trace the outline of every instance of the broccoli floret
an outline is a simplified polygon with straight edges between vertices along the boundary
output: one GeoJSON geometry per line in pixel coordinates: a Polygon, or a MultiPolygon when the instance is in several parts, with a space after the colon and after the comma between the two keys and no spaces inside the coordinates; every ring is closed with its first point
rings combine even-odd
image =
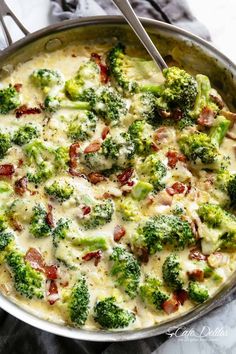
{"type": "Polygon", "coordinates": [[[215,204],[204,204],[199,207],[198,213],[203,223],[200,230],[200,234],[202,238],[201,244],[202,246],[202,250],[204,254],[209,254],[213,252],[218,248],[231,250],[236,248],[236,217],[223,209],[219,205],[215,204]]]}
{"type": "Polygon", "coordinates": [[[191,113],[191,114],[196,120],[198,118],[203,108],[207,107],[214,111],[216,114],[219,110],[218,106],[211,100],[210,92],[211,94],[211,85],[208,77],[204,75],[198,74],[197,76],[196,74],[197,88],[197,95],[193,109],[191,113]]]}
{"type": "Polygon", "coordinates": [[[140,295],[143,301],[150,305],[154,306],[155,309],[160,310],[162,309],[162,305],[164,301],[166,301],[169,297],[166,293],[162,291],[162,282],[156,278],[148,277],[145,280],[144,284],[140,287],[140,295]]]}
{"type": "Polygon", "coordinates": [[[47,213],[45,209],[40,205],[38,203],[33,209],[33,215],[31,219],[30,224],[29,232],[35,237],[39,238],[43,238],[49,236],[51,233],[51,229],[47,222],[47,213]]]}
{"type": "Polygon", "coordinates": [[[1,232],[7,229],[8,225],[7,224],[7,218],[5,214],[0,214],[0,232],[1,232]]]}
{"type": "Polygon", "coordinates": [[[117,210],[121,215],[123,220],[126,221],[136,221],[140,220],[140,211],[138,205],[138,203],[131,198],[130,197],[126,197],[119,200],[118,200],[116,204],[117,210]]]}
{"type": "Polygon", "coordinates": [[[108,249],[108,247],[106,239],[102,237],[88,237],[84,238],[75,238],[72,242],[72,243],[74,246],[83,247],[86,251],[88,250],[89,252],[97,250],[101,250],[104,251],[108,249]]]}
{"type": "Polygon", "coordinates": [[[165,78],[165,82],[161,88],[160,97],[158,100],[159,104],[163,102],[167,104],[168,109],[178,108],[187,109],[192,108],[195,102],[197,95],[197,83],[195,79],[185,71],[177,67],[171,67],[163,70],[163,74],[165,78]]]}
{"type": "Polygon", "coordinates": [[[157,107],[157,99],[155,95],[149,92],[143,92],[145,93],[140,93],[133,96],[132,103],[130,109],[130,113],[138,120],[145,120],[149,123],[151,124],[155,124],[159,122],[160,118],[157,107]]]}
{"type": "Polygon", "coordinates": [[[55,153],[55,160],[54,162],[55,168],[57,171],[60,170],[65,170],[68,168],[70,159],[69,154],[69,147],[65,147],[63,146],[58,148],[57,148],[54,153],[55,153]]]}
{"type": "Polygon", "coordinates": [[[9,149],[10,149],[12,144],[11,143],[11,139],[10,134],[6,133],[4,133],[0,132],[0,159],[4,158],[6,155],[9,149]]]}
{"type": "Polygon", "coordinates": [[[68,183],[61,184],[57,181],[54,181],[50,186],[46,186],[45,188],[45,192],[50,196],[51,196],[61,202],[63,202],[69,199],[72,195],[74,191],[74,187],[72,186],[68,183]]]}
{"type": "Polygon", "coordinates": [[[72,289],[70,293],[69,291],[65,297],[64,296],[64,301],[66,301],[69,314],[70,321],[75,325],[79,327],[84,325],[87,319],[89,311],[89,301],[90,297],[88,287],[86,281],[84,277],[81,277],[75,284],[72,289]]]}
{"type": "Polygon", "coordinates": [[[7,263],[10,268],[13,275],[14,281],[14,285],[17,292],[26,297],[30,299],[35,297],[36,298],[41,299],[44,297],[43,290],[43,285],[44,283],[42,274],[31,267],[31,266],[28,262],[24,260],[24,254],[18,251],[12,251],[7,255],[6,259],[7,263]]]}
{"type": "Polygon", "coordinates": [[[6,114],[18,107],[19,107],[21,103],[20,99],[20,95],[18,91],[13,87],[10,84],[9,87],[5,88],[0,90],[0,113],[2,114],[6,114]]]}
{"type": "Polygon", "coordinates": [[[184,282],[181,268],[179,259],[177,255],[175,254],[170,254],[165,260],[162,267],[162,271],[163,279],[166,285],[172,290],[180,290],[183,286],[184,282]]]}
{"type": "Polygon", "coordinates": [[[128,295],[132,298],[136,296],[138,289],[139,282],[141,273],[139,264],[135,257],[129,252],[127,252],[124,248],[120,247],[115,247],[109,259],[113,262],[111,269],[111,274],[116,280],[116,284],[122,287],[128,295]]]}
{"type": "Polygon", "coordinates": [[[98,228],[108,223],[112,220],[112,216],[114,212],[114,205],[112,199],[108,199],[103,202],[99,204],[97,204],[91,207],[91,212],[82,219],[80,221],[81,225],[86,229],[93,229],[98,228]]]}
{"type": "Polygon", "coordinates": [[[75,101],[79,100],[83,100],[86,93],[87,92],[91,93],[91,89],[96,90],[100,85],[100,69],[98,65],[92,60],[90,60],[85,63],[81,65],[75,77],[67,81],[66,80],[65,89],[66,94],[71,100],[75,101]]]}
{"type": "Polygon", "coordinates": [[[34,85],[43,89],[51,88],[55,86],[61,85],[63,81],[62,76],[57,70],[45,69],[40,69],[33,71],[33,72],[30,77],[34,85]]]}
{"type": "Polygon", "coordinates": [[[130,135],[130,137],[134,144],[135,148],[135,152],[136,154],[145,155],[149,154],[151,150],[152,146],[151,132],[152,130],[151,126],[148,124],[143,120],[135,120],[130,126],[128,130],[128,132],[130,135]]]}
{"type": "Polygon", "coordinates": [[[113,48],[111,50],[108,54],[107,60],[111,74],[116,82],[125,92],[132,93],[138,92],[139,90],[143,91],[158,92],[160,83],[162,80],[161,72],[158,69],[156,65],[152,60],[148,60],[140,58],[131,57],[125,54],[125,46],[120,43],[113,48]]]}
{"type": "Polygon", "coordinates": [[[54,230],[53,231],[52,236],[53,234],[53,242],[54,246],[57,246],[60,241],[60,240],[64,240],[66,238],[70,228],[70,221],[67,219],[62,219],[61,217],[57,223],[57,224],[54,230]]]}
{"type": "Polygon", "coordinates": [[[114,329],[123,328],[128,326],[135,321],[135,315],[131,312],[122,308],[116,304],[116,300],[115,297],[108,297],[103,300],[99,301],[95,304],[94,311],[94,320],[101,325],[102,328],[109,329],[114,329]]]}
{"type": "Polygon", "coordinates": [[[36,185],[40,184],[40,183],[49,179],[53,174],[53,170],[50,164],[46,162],[41,162],[43,163],[39,164],[37,169],[35,173],[31,172],[28,172],[27,175],[28,181],[33,183],[36,185]]]}
{"type": "Polygon", "coordinates": [[[95,131],[96,127],[97,119],[95,115],[91,112],[87,111],[82,112],[78,113],[76,117],[69,124],[67,133],[68,137],[76,141],[83,141],[91,137],[95,131]]]}
{"type": "Polygon", "coordinates": [[[50,113],[54,113],[60,109],[67,109],[84,110],[88,110],[92,107],[91,106],[89,102],[77,101],[72,102],[68,100],[62,98],[56,95],[48,94],[50,95],[47,95],[44,101],[44,107],[45,111],[50,113]]]}
{"type": "Polygon", "coordinates": [[[226,189],[230,198],[231,203],[235,208],[236,202],[236,175],[230,175],[230,174],[226,172],[226,175],[224,175],[226,178],[227,185],[226,189]]]}
{"type": "Polygon", "coordinates": [[[223,116],[219,116],[215,119],[214,124],[210,130],[209,135],[210,138],[212,143],[216,146],[219,147],[222,143],[227,132],[231,124],[231,122],[223,116]]]}
{"type": "Polygon", "coordinates": [[[181,151],[191,162],[195,163],[199,163],[199,160],[202,164],[209,165],[213,165],[210,167],[214,168],[215,162],[218,169],[217,161],[219,157],[219,153],[216,144],[212,143],[211,139],[208,135],[204,133],[197,132],[193,134],[182,134],[178,141],[181,151]]]}
{"type": "Polygon", "coordinates": [[[4,261],[5,263],[6,256],[12,251],[14,244],[14,236],[12,233],[3,231],[1,229],[0,236],[0,266],[4,261]]]}
{"type": "Polygon", "coordinates": [[[142,181],[138,181],[132,189],[131,193],[133,198],[140,201],[141,200],[145,199],[148,195],[149,193],[153,191],[153,187],[152,184],[142,181]]]}
{"type": "Polygon", "coordinates": [[[38,137],[39,135],[38,129],[31,124],[26,124],[26,125],[19,128],[14,134],[13,139],[12,139],[14,143],[20,146],[21,146],[28,143],[33,139],[38,137]]]}
{"type": "Polygon", "coordinates": [[[109,87],[110,88],[105,88],[96,94],[96,99],[92,108],[96,114],[102,117],[106,123],[111,125],[114,126],[118,124],[127,113],[127,109],[126,104],[124,100],[120,94],[113,89],[109,87]]]}
{"type": "Polygon", "coordinates": [[[163,180],[167,173],[167,171],[166,166],[162,163],[158,154],[151,154],[139,165],[137,169],[138,173],[142,179],[153,185],[154,189],[156,192],[161,190],[165,188],[165,184],[163,180]]]}
{"type": "Polygon", "coordinates": [[[119,152],[120,151],[121,145],[116,142],[112,137],[107,137],[102,144],[102,153],[106,158],[110,158],[114,160],[119,158],[119,152]]]}
{"type": "Polygon", "coordinates": [[[193,244],[195,240],[192,230],[188,222],[175,215],[161,215],[152,217],[143,223],[139,225],[133,238],[134,246],[140,248],[146,248],[151,255],[158,251],[161,251],[166,244],[172,246],[177,249],[183,249],[187,246],[193,244]]]}
{"type": "Polygon", "coordinates": [[[209,297],[209,294],[207,288],[204,286],[195,281],[190,281],[188,287],[188,292],[189,298],[193,301],[198,303],[202,303],[206,301],[209,297]]]}

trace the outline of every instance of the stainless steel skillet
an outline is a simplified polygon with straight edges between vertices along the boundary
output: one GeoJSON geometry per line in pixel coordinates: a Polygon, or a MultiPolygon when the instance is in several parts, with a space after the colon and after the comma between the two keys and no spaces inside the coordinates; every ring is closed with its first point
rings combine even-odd
{"type": "MultiPolygon", "coordinates": [[[[8,76],[17,64],[29,60],[40,52],[49,53],[65,46],[75,40],[84,41],[94,41],[103,42],[116,37],[128,44],[140,46],[139,42],[128,26],[121,17],[105,16],[107,17],[94,17],[65,21],[30,34],[20,25],[26,37],[11,45],[0,53],[0,78],[8,76]]],[[[236,90],[236,66],[225,56],[207,42],[194,35],[174,26],[148,19],[141,19],[143,24],[150,34],[163,56],[171,56],[187,69],[194,73],[198,72],[208,75],[216,89],[220,91],[231,110],[236,111],[236,100],[234,94],[236,90]]],[[[12,315],[31,325],[46,331],[63,336],[77,339],[95,341],[125,341],[145,338],[160,334],[186,324],[201,317],[220,304],[223,299],[232,292],[236,283],[236,274],[234,274],[222,287],[214,297],[205,303],[196,307],[190,312],[177,318],[150,328],[132,331],[113,332],[103,331],[91,331],[66,327],[37,318],[14,304],[6,297],[0,294],[0,307],[12,315]]],[[[2,21],[1,15],[9,14],[9,9],[0,1],[0,21],[2,21]]],[[[11,43],[9,32],[7,36],[9,43],[11,43]]]]}

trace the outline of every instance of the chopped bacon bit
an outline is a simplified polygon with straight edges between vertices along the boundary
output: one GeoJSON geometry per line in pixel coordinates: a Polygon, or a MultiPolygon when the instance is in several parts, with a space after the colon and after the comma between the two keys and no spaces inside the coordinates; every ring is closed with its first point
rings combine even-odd
{"type": "Polygon", "coordinates": [[[126,232],[125,228],[123,226],[117,225],[116,224],[114,231],[114,240],[115,242],[119,242],[122,237],[125,236],[126,232]]]}
{"type": "Polygon", "coordinates": [[[23,226],[15,219],[12,217],[9,219],[10,226],[13,228],[14,231],[19,231],[20,233],[23,229],[23,226]]]}
{"type": "Polygon", "coordinates": [[[14,87],[18,93],[19,92],[21,91],[23,85],[21,83],[16,83],[14,86],[14,87]]]}
{"type": "Polygon", "coordinates": [[[93,153],[98,151],[101,147],[101,143],[96,141],[97,142],[93,142],[85,148],[84,152],[85,154],[89,153],[93,153]]]}
{"type": "Polygon", "coordinates": [[[76,142],[77,143],[73,143],[70,147],[69,151],[70,161],[70,167],[72,170],[76,168],[77,166],[77,159],[79,151],[78,151],[80,147],[80,143],[76,142]]]}
{"type": "Polygon", "coordinates": [[[159,147],[153,142],[152,141],[151,146],[152,150],[156,152],[159,151],[159,147]]]}
{"type": "Polygon", "coordinates": [[[168,315],[175,312],[179,309],[179,304],[180,304],[178,300],[177,302],[177,299],[173,296],[174,297],[170,299],[163,302],[162,305],[163,310],[168,314],[168,315]]]}
{"type": "Polygon", "coordinates": [[[200,238],[198,228],[199,230],[199,226],[198,223],[196,219],[195,219],[191,221],[190,225],[193,233],[196,239],[199,239],[200,238]]]}
{"type": "Polygon", "coordinates": [[[68,171],[72,176],[79,177],[83,178],[87,180],[87,176],[84,174],[80,172],[76,171],[72,168],[69,168],[69,171],[68,171]]]}
{"type": "Polygon", "coordinates": [[[89,172],[88,179],[92,184],[96,184],[100,182],[105,181],[106,179],[103,175],[97,172],[91,172],[90,174],[89,172]]]}
{"type": "Polygon", "coordinates": [[[59,298],[57,283],[53,280],[51,280],[50,283],[48,291],[48,301],[50,305],[53,305],[59,298]]]}
{"type": "Polygon", "coordinates": [[[135,182],[133,181],[129,181],[128,180],[127,185],[130,187],[134,186],[135,182]]]}
{"type": "Polygon", "coordinates": [[[23,196],[26,191],[27,191],[27,188],[28,180],[26,176],[25,176],[21,178],[15,182],[15,191],[18,195],[23,196]]]}
{"type": "Polygon", "coordinates": [[[53,226],[54,228],[54,223],[52,211],[53,209],[52,205],[48,204],[48,211],[46,217],[46,222],[48,225],[48,226],[52,228],[53,226]]]}
{"type": "Polygon", "coordinates": [[[172,196],[176,194],[180,194],[184,193],[184,192],[186,188],[186,186],[180,182],[176,182],[171,186],[173,187],[170,187],[166,188],[167,193],[172,196]]]}
{"type": "Polygon", "coordinates": [[[91,59],[95,61],[96,63],[100,68],[100,77],[101,83],[105,84],[109,81],[109,77],[108,72],[109,74],[108,68],[107,66],[103,64],[101,60],[101,56],[100,55],[96,53],[92,53],[91,55],[91,59]]]}
{"type": "Polygon", "coordinates": [[[47,278],[47,279],[54,280],[58,278],[58,267],[55,265],[49,265],[51,266],[45,265],[44,267],[44,271],[47,278]]]}
{"type": "Polygon", "coordinates": [[[78,56],[75,54],[73,52],[71,56],[74,58],[76,58],[78,56]]]}
{"type": "Polygon", "coordinates": [[[107,136],[110,131],[110,128],[107,126],[105,126],[103,130],[101,136],[103,141],[104,140],[105,140],[107,136]]]}
{"type": "Polygon", "coordinates": [[[90,252],[83,256],[82,259],[86,261],[90,261],[91,259],[95,258],[94,265],[97,266],[102,256],[102,254],[101,250],[97,250],[99,251],[90,252]]]}
{"type": "Polygon", "coordinates": [[[201,260],[206,260],[207,258],[206,256],[202,254],[198,248],[193,248],[195,249],[191,249],[189,255],[189,259],[201,260]]]}
{"type": "Polygon", "coordinates": [[[185,162],[186,162],[186,157],[182,154],[178,153],[177,151],[169,150],[166,155],[168,159],[168,166],[173,169],[176,165],[178,161],[185,162]]]}
{"type": "Polygon", "coordinates": [[[209,127],[211,127],[213,125],[215,116],[215,112],[207,106],[203,108],[198,119],[197,118],[197,123],[202,126],[209,127]]]}
{"type": "Polygon", "coordinates": [[[216,103],[217,106],[221,109],[223,109],[224,105],[225,106],[223,101],[221,97],[217,95],[211,93],[210,96],[211,100],[215,103],[216,103]]]}
{"type": "Polygon", "coordinates": [[[172,119],[177,121],[183,118],[183,112],[178,108],[177,108],[172,111],[174,112],[171,112],[171,117],[172,119]]]}
{"type": "Polygon", "coordinates": [[[119,181],[122,186],[128,183],[133,174],[134,170],[133,168],[128,168],[130,169],[127,169],[117,176],[118,181],[119,181]]]}
{"type": "Polygon", "coordinates": [[[192,271],[187,271],[187,276],[188,274],[189,279],[194,280],[196,280],[202,282],[204,279],[204,271],[200,269],[196,269],[192,271]]]}
{"type": "Polygon", "coordinates": [[[19,158],[17,167],[20,168],[23,164],[24,163],[23,159],[20,159],[19,158]]]}
{"type": "Polygon", "coordinates": [[[102,197],[101,199],[109,199],[113,197],[113,195],[107,192],[105,192],[102,197]]]}
{"type": "Polygon", "coordinates": [[[177,291],[174,294],[175,299],[182,305],[184,304],[184,303],[188,298],[188,294],[186,290],[182,289],[177,291]]]}
{"type": "Polygon", "coordinates": [[[26,105],[22,105],[22,106],[18,108],[15,110],[16,118],[20,118],[23,115],[40,114],[42,112],[40,108],[36,107],[30,108],[26,105]]]}
{"type": "Polygon", "coordinates": [[[83,208],[82,206],[83,216],[84,216],[88,215],[91,211],[91,207],[89,206],[84,206],[83,208]]]}
{"type": "Polygon", "coordinates": [[[167,138],[168,138],[169,134],[168,133],[168,129],[165,127],[161,127],[157,129],[154,133],[154,139],[158,141],[161,141],[167,138]]]}
{"type": "Polygon", "coordinates": [[[8,177],[13,175],[15,173],[15,169],[13,165],[11,164],[2,164],[4,165],[0,165],[0,176],[4,176],[8,177]]]}
{"type": "Polygon", "coordinates": [[[163,119],[167,119],[171,117],[171,112],[164,110],[159,110],[159,112],[161,116],[163,119]]]}
{"type": "Polygon", "coordinates": [[[41,253],[36,249],[34,248],[29,248],[25,256],[25,261],[29,262],[32,268],[36,269],[37,270],[44,271],[45,264],[41,253]]]}
{"type": "Polygon", "coordinates": [[[149,253],[147,248],[143,247],[141,248],[135,248],[135,253],[138,258],[141,262],[146,264],[147,262],[148,264],[149,258],[149,253]]]}

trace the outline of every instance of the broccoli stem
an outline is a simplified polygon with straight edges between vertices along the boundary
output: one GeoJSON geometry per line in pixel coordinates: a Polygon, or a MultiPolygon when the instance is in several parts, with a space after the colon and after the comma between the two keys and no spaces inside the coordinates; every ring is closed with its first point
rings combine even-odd
{"type": "Polygon", "coordinates": [[[85,102],[77,101],[72,102],[68,100],[68,101],[65,100],[60,102],[61,108],[76,109],[84,110],[88,110],[92,107],[90,107],[90,103],[89,102],[85,102]]]}
{"type": "Polygon", "coordinates": [[[215,121],[215,125],[211,128],[210,132],[210,136],[212,143],[214,143],[218,148],[222,143],[224,138],[230,126],[231,122],[228,120],[223,116],[218,116],[215,121]]]}

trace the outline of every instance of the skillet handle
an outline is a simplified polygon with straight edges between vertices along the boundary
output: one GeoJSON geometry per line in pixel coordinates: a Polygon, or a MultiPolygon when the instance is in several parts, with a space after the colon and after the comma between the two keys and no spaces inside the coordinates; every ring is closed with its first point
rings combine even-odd
{"type": "Polygon", "coordinates": [[[13,20],[15,23],[20,29],[24,35],[28,35],[30,33],[23,25],[11,10],[5,2],[5,0],[0,0],[0,21],[2,25],[2,28],[4,32],[6,39],[8,45],[10,45],[14,42],[13,41],[12,37],[8,29],[4,20],[4,19],[6,16],[10,16],[13,20]]]}

